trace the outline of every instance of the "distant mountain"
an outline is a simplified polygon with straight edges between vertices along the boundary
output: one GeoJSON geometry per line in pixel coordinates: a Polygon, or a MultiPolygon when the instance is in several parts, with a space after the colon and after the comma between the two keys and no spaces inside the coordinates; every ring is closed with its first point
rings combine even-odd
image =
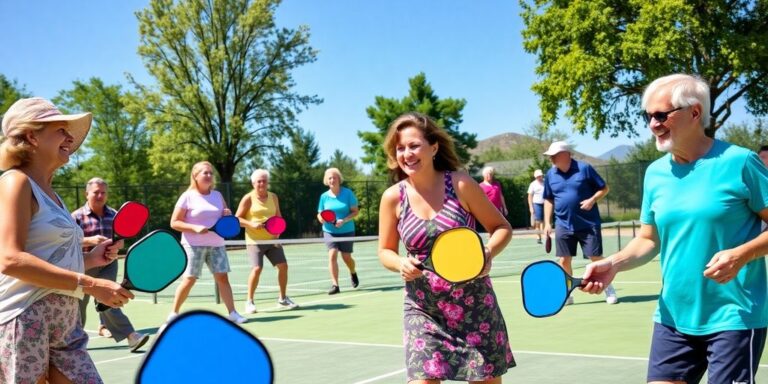
{"type": "Polygon", "coordinates": [[[628,145],[620,145],[597,157],[603,160],[608,161],[612,158],[620,162],[622,162],[627,158],[629,154],[634,148],[634,146],[628,145]]]}
{"type": "MultiPolygon", "coordinates": [[[[518,145],[535,145],[540,147],[542,153],[549,147],[549,142],[542,142],[530,136],[510,132],[479,140],[476,148],[470,151],[471,155],[478,156],[495,147],[502,151],[506,151],[512,147],[518,145]]],[[[522,159],[518,160],[511,160],[487,162],[486,165],[493,166],[496,170],[497,174],[504,175],[513,176],[527,171],[532,161],[529,159],[522,159]]],[[[574,159],[585,161],[595,166],[609,163],[608,161],[593,157],[574,150],[573,155],[574,159]]]]}

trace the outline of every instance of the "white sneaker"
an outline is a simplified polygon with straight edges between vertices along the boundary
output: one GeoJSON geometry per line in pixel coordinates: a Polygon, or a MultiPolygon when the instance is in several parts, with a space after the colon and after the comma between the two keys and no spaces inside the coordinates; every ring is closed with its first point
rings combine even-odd
{"type": "Polygon", "coordinates": [[[287,308],[293,309],[299,307],[296,303],[291,300],[287,295],[285,298],[281,299],[278,300],[278,305],[282,307],[287,308]]]}
{"type": "Polygon", "coordinates": [[[163,333],[166,328],[170,322],[174,320],[180,314],[173,312],[171,312],[168,316],[166,320],[158,329],[157,335],[159,336],[162,332],[163,333]]]}
{"type": "Polygon", "coordinates": [[[565,304],[566,305],[570,305],[574,304],[574,298],[571,296],[569,296],[566,301],[565,304]]]}
{"type": "Polygon", "coordinates": [[[606,302],[607,304],[612,305],[618,303],[618,298],[616,294],[615,290],[612,285],[609,285],[605,290],[606,298],[606,302]]]}
{"type": "Polygon", "coordinates": [[[149,335],[136,332],[134,332],[128,335],[128,343],[131,352],[135,352],[145,344],[149,339],[149,335]]]}
{"type": "Polygon", "coordinates": [[[236,311],[232,311],[228,316],[228,319],[233,322],[239,324],[246,323],[247,319],[243,317],[238,313],[236,311]]]}
{"type": "Polygon", "coordinates": [[[257,313],[257,310],[255,304],[251,301],[247,301],[245,305],[245,310],[243,311],[247,314],[252,314],[257,313]]]}

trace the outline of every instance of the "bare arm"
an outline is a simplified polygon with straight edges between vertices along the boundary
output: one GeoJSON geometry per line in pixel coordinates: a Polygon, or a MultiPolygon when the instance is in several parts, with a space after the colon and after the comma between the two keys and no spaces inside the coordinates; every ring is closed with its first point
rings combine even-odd
{"type": "Polygon", "coordinates": [[[618,272],[630,270],[645,264],[654,258],[658,253],[658,235],[654,226],[646,224],[642,224],[636,237],[629,242],[625,248],[607,258],[587,265],[583,278],[587,283],[581,290],[591,293],[600,293],[606,286],[612,282],[618,272]]]}
{"type": "MultiPolygon", "coordinates": [[[[707,268],[704,272],[704,276],[723,284],[728,282],[733,279],[742,267],[748,263],[760,257],[764,257],[768,252],[768,231],[765,231],[753,239],[739,246],[716,253],[708,263],[707,268]]],[[[768,208],[761,210],[758,214],[764,222],[768,222],[768,208]]]]}
{"type": "Polygon", "coordinates": [[[399,199],[399,186],[396,184],[387,189],[382,196],[379,215],[379,241],[378,254],[381,264],[390,271],[398,272],[403,280],[407,282],[423,276],[423,272],[416,267],[422,263],[416,258],[407,256],[402,257],[398,254],[399,248],[399,234],[397,230],[399,199]]]}
{"type": "Polygon", "coordinates": [[[606,184],[603,189],[597,190],[593,196],[588,199],[584,200],[580,203],[580,208],[583,210],[589,210],[601,199],[608,194],[609,188],[607,184],[606,184]]]}
{"type": "Polygon", "coordinates": [[[550,237],[552,230],[552,225],[551,220],[553,213],[553,203],[551,199],[544,199],[544,228],[546,236],[550,237]]]}
{"type": "Polygon", "coordinates": [[[181,232],[185,232],[204,233],[208,231],[207,227],[200,225],[190,224],[184,221],[184,217],[186,213],[186,210],[182,208],[176,207],[172,214],[170,225],[174,230],[181,232]]]}
{"type": "MultiPolygon", "coordinates": [[[[0,179],[0,247],[0,273],[39,287],[74,291],[78,286],[78,281],[85,287],[84,291],[101,299],[106,295],[117,297],[107,303],[111,305],[120,300],[116,306],[120,306],[133,297],[131,293],[121,287],[116,283],[102,279],[95,279],[85,275],[53,265],[29,253],[24,250],[32,217],[39,207],[33,198],[30,184],[24,175],[14,172],[0,179]]],[[[107,244],[97,248],[102,255],[107,244]]]]}
{"type": "Polygon", "coordinates": [[[256,225],[251,221],[246,219],[246,215],[251,208],[252,201],[251,200],[251,194],[249,193],[242,197],[239,204],[235,215],[238,219],[240,223],[241,227],[252,229],[257,229],[256,225]]]}

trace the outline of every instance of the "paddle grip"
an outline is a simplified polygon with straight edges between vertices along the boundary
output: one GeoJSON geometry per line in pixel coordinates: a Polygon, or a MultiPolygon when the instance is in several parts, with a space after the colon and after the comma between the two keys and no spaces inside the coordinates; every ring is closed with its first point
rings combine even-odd
{"type": "Polygon", "coordinates": [[[96,308],[97,312],[103,312],[109,309],[110,307],[105,304],[101,303],[97,303],[96,308]]]}
{"type": "Polygon", "coordinates": [[[578,287],[585,286],[586,284],[586,282],[581,278],[572,278],[572,281],[573,287],[578,287]]]}

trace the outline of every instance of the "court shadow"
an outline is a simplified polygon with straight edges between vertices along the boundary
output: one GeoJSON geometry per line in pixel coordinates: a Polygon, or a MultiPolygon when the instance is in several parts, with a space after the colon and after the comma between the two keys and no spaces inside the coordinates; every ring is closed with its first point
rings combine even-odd
{"type": "Polygon", "coordinates": [[[264,323],[284,320],[288,320],[297,319],[303,317],[302,315],[286,315],[284,316],[257,317],[250,318],[243,324],[256,323],[264,323]]]}
{"type": "Polygon", "coordinates": [[[116,351],[123,350],[131,355],[138,354],[144,354],[147,347],[146,343],[142,348],[134,352],[130,352],[129,346],[121,343],[112,346],[96,347],[88,347],[87,350],[90,351],[107,351],[112,350],[116,351]]]}
{"type": "Polygon", "coordinates": [[[624,296],[619,296],[619,303],[634,303],[654,301],[658,301],[659,295],[655,294],[653,295],[646,295],[624,296]]]}
{"type": "Polygon", "coordinates": [[[301,309],[306,310],[338,310],[351,308],[352,306],[346,304],[340,303],[330,303],[326,304],[318,304],[302,305],[301,309]]]}

